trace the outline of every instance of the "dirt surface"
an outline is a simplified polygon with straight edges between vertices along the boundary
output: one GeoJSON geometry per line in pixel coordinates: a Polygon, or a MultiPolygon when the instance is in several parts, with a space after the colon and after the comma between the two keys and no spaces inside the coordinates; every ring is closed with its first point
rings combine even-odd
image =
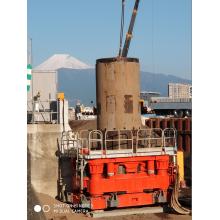
{"type": "MultiPolygon", "coordinates": [[[[35,193],[32,206],[32,218],[27,220],[85,220],[94,219],[89,217],[88,217],[83,214],[74,213],[72,209],[68,207],[68,205],[57,200],[45,194],[41,193],[35,193]],[[45,212],[42,211],[38,213],[34,213],[33,208],[34,204],[38,204],[42,206],[45,210],[45,212]],[[49,211],[47,210],[50,209],[49,211]]],[[[167,220],[165,219],[172,220],[190,220],[193,218],[189,215],[181,215],[171,214],[161,213],[159,214],[147,214],[133,215],[121,216],[113,217],[99,218],[97,219],[104,220],[155,220],[167,220]]]]}
{"type": "Polygon", "coordinates": [[[186,215],[167,214],[165,214],[167,213],[160,213],[156,214],[142,214],[138,215],[122,216],[118,217],[100,218],[100,220],[106,220],[191,220],[192,218],[192,216],[186,215]]]}
{"type": "Polygon", "coordinates": [[[96,119],[94,120],[77,120],[69,121],[69,124],[70,126],[73,131],[86,130],[95,130],[97,127],[96,123],[96,119]]]}
{"type": "Polygon", "coordinates": [[[70,209],[68,205],[57,200],[48,195],[41,193],[33,193],[32,196],[32,202],[33,202],[31,206],[32,207],[32,211],[30,219],[27,220],[84,220],[88,219],[88,218],[84,216],[86,215],[73,213],[72,209],[70,209]],[[34,207],[36,204],[41,206],[42,208],[43,209],[39,212],[38,213],[34,212],[34,207]]]}

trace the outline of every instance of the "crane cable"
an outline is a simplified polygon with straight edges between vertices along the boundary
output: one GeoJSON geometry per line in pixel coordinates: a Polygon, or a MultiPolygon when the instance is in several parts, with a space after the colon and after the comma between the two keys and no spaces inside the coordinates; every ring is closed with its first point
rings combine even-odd
{"type": "Polygon", "coordinates": [[[186,215],[190,214],[191,212],[190,210],[184,207],[180,204],[178,200],[179,194],[179,173],[177,173],[176,176],[175,181],[174,188],[172,192],[170,204],[173,210],[179,214],[186,215]]]}
{"type": "Polygon", "coordinates": [[[124,31],[124,12],[125,4],[125,0],[122,0],[122,4],[121,15],[121,21],[120,36],[120,41],[119,52],[118,56],[121,57],[122,53],[122,43],[124,31]]]}

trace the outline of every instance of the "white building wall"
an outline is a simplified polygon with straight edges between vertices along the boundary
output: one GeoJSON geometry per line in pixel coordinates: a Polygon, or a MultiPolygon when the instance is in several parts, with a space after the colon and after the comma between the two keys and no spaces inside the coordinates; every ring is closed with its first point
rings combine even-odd
{"type": "Polygon", "coordinates": [[[168,94],[169,98],[192,98],[192,85],[188,84],[173,83],[169,83],[168,86],[168,94]]]}
{"type": "Polygon", "coordinates": [[[27,94],[28,108],[31,108],[31,102],[33,97],[37,95],[38,91],[40,94],[40,98],[41,102],[44,107],[45,108],[49,108],[49,100],[55,100],[57,95],[57,71],[47,71],[37,70],[33,70],[32,72],[32,76],[31,87],[28,93],[27,94]]]}
{"type": "Polygon", "coordinates": [[[33,96],[34,96],[39,92],[40,92],[41,98],[41,100],[49,100],[49,95],[50,97],[50,99],[56,99],[57,89],[57,71],[45,71],[33,70],[32,73],[32,77],[31,88],[27,95],[28,102],[32,100],[32,90],[33,92],[33,96]]]}

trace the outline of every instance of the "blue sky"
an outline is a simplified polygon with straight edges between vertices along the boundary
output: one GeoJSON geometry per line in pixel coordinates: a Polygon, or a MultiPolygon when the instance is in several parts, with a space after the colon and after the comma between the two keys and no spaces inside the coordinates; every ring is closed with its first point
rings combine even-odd
{"type": "MultiPolygon", "coordinates": [[[[89,64],[94,65],[97,58],[117,56],[119,45],[120,20],[121,12],[121,0],[38,0],[28,0],[28,37],[32,37],[33,63],[34,67],[56,53],[67,53],[89,64]]],[[[184,78],[191,79],[191,0],[141,0],[128,56],[131,57],[136,57],[140,59],[141,69],[149,72],[170,74],[184,78]]],[[[125,17],[125,32],[126,34],[132,10],[135,0],[126,0],[125,17]]]]}

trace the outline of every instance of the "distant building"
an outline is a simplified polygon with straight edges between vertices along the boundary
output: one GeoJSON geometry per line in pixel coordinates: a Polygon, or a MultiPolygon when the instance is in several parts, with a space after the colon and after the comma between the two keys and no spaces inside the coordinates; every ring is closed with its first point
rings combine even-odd
{"type": "Polygon", "coordinates": [[[160,93],[158,92],[145,91],[141,91],[140,96],[141,99],[144,100],[145,105],[148,105],[149,104],[152,97],[160,97],[160,93]]]}
{"type": "Polygon", "coordinates": [[[173,83],[172,83],[169,83],[168,86],[168,94],[169,98],[173,98],[177,99],[182,98],[192,98],[192,85],[190,84],[173,83]]]}
{"type": "Polygon", "coordinates": [[[32,73],[32,78],[30,90],[27,93],[27,104],[28,120],[27,118],[28,123],[40,123],[44,122],[44,123],[48,122],[52,123],[52,121],[56,121],[57,124],[59,120],[58,117],[58,108],[56,100],[57,100],[57,71],[51,71],[33,70],[32,73]],[[33,116],[33,112],[35,112],[34,114],[33,116]]]}

